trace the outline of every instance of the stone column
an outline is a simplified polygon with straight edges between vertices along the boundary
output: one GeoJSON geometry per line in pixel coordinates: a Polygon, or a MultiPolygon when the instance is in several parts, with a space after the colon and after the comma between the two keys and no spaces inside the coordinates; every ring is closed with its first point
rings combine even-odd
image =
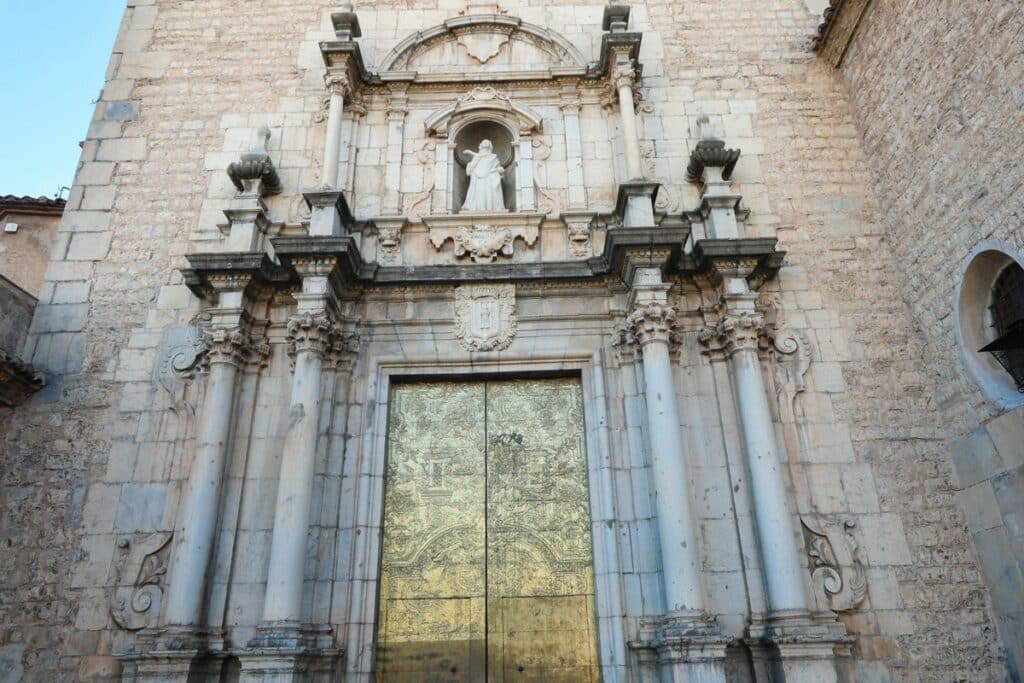
{"type": "Polygon", "coordinates": [[[726,312],[714,328],[701,333],[705,340],[711,335],[718,340],[730,364],[748,466],[750,470],[754,509],[770,608],[773,613],[789,611],[810,612],[810,604],[805,585],[804,571],[798,559],[800,551],[796,543],[796,530],[787,503],[787,486],[777,448],[773,419],[769,406],[758,353],[759,343],[764,331],[764,318],[755,309],[754,294],[728,295],[726,312]]]}
{"type": "Polygon", "coordinates": [[[637,120],[634,101],[634,89],[636,81],[636,71],[631,58],[625,53],[621,53],[616,56],[616,62],[612,72],[612,79],[617,93],[621,119],[625,160],[628,180],[639,180],[643,177],[637,120]]]}
{"type": "Polygon", "coordinates": [[[292,381],[289,418],[282,457],[263,616],[264,623],[300,624],[301,620],[302,597],[310,508],[318,441],[323,358],[328,347],[331,324],[326,314],[306,312],[292,317],[288,322],[288,340],[294,355],[295,368],[292,381]]]}
{"type": "Polygon", "coordinates": [[[667,612],[704,612],[704,602],[697,530],[690,502],[688,463],[682,448],[683,441],[669,352],[669,339],[676,312],[666,297],[671,285],[662,283],[660,271],[656,268],[638,268],[631,297],[631,311],[628,320],[641,347],[655,500],[662,556],[667,612]]]}
{"type": "Polygon", "coordinates": [[[333,266],[333,258],[293,262],[303,279],[303,291],[295,296],[299,310],[287,321],[288,341],[294,361],[288,424],[282,453],[262,621],[242,660],[241,680],[281,683],[306,679],[313,664],[325,673],[332,670],[337,653],[331,649],[332,641],[328,627],[308,624],[302,612],[308,534],[319,440],[324,360],[336,332],[328,311],[329,274],[333,266]]]}
{"type": "Polygon", "coordinates": [[[690,497],[690,475],[683,439],[669,350],[670,337],[677,311],[668,301],[669,284],[663,282],[659,268],[636,268],[630,300],[632,312],[627,319],[641,349],[654,492],[667,612],[663,617],[642,625],[638,640],[633,646],[642,656],[655,654],[661,680],[683,683],[725,683],[724,659],[727,640],[721,636],[715,619],[706,613],[701,575],[700,540],[690,497]]]}
{"type": "MultiPolygon", "coordinates": [[[[215,543],[223,478],[229,449],[237,375],[249,352],[251,341],[248,335],[239,325],[242,314],[240,309],[222,309],[214,313],[214,325],[207,333],[204,341],[209,368],[204,403],[199,415],[196,438],[196,452],[183,496],[182,510],[175,533],[176,542],[168,572],[169,588],[163,622],[173,630],[201,631],[206,627],[203,611],[207,580],[215,543]]],[[[241,304],[241,293],[237,291],[237,304],[241,304]]]]}
{"type": "Polygon", "coordinates": [[[333,189],[338,188],[338,171],[341,140],[341,132],[343,116],[344,98],[349,90],[349,81],[346,73],[328,73],[325,83],[330,93],[330,99],[325,140],[322,171],[322,186],[333,189]]]}
{"type": "Polygon", "coordinates": [[[756,530],[769,608],[765,638],[777,646],[781,657],[781,671],[776,675],[788,683],[828,683],[836,681],[835,646],[847,647],[849,640],[844,627],[833,619],[816,619],[812,614],[814,606],[808,593],[806,572],[800,561],[802,548],[798,541],[796,524],[787,502],[788,490],[778,447],[758,350],[765,331],[763,315],[755,309],[756,295],[750,291],[744,278],[727,278],[723,311],[717,323],[701,331],[701,342],[721,352],[728,359],[750,478],[756,530]]]}

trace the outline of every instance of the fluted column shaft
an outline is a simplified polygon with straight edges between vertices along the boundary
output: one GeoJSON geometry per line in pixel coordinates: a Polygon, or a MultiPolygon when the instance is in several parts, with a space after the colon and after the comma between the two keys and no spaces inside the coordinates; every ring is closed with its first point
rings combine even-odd
{"type": "Polygon", "coordinates": [[[682,446],[683,439],[669,353],[669,336],[676,313],[672,306],[663,302],[650,301],[637,303],[628,320],[641,346],[655,501],[662,558],[666,602],[669,613],[684,611],[704,611],[704,599],[700,576],[699,543],[695,521],[690,503],[688,463],[682,446]]]}
{"type": "Polygon", "coordinates": [[[170,584],[164,619],[167,624],[187,626],[202,626],[206,581],[212,557],[220,504],[220,497],[230,440],[236,382],[238,371],[250,344],[249,336],[240,329],[215,329],[207,333],[205,342],[209,367],[204,404],[199,417],[196,452],[183,497],[183,510],[176,533],[177,541],[169,569],[170,584]]]}
{"type": "Polygon", "coordinates": [[[331,324],[326,316],[306,313],[293,317],[288,324],[289,342],[294,345],[295,368],[292,382],[288,425],[282,456],[263,615],[263,622],[300,622],[308,530],[319,432],[323,359],[328,346],[331,324]]]}

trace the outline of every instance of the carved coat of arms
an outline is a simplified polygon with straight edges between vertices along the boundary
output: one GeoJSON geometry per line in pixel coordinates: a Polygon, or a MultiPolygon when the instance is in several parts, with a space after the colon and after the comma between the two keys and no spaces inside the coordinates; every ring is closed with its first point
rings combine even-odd
{"type": "Polygon", "coordinates": [[[471,351],[480,351],[503,350],[509,346],[516,332],[517,326],[515,316],[515,287],[511,284],[500,285],[467,285],[456,288],[455,310],[455,335],[464,349],[471,351]]]}

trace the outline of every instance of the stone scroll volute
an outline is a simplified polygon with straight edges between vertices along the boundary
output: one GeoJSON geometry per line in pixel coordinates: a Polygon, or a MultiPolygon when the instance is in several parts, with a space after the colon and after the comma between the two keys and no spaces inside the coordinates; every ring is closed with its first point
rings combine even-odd
{"type": "Polygon", "coordinates": [[[154,626],[159,615],[164,592],[165,579],[172,532],[158,532],[137,540],[132,537],[121,538],[118,542],[118,553],[114,563],[115,585],[110,604],[110,613],[113,620],[122,629],[133,631],[154,626]]]}
{"type": "Polygon", "coordinates": [[[806,516],[801,518],[808,555],[811,563],[811,575],[815,599],[820,609],[840,612],[855,609],[863,602],[867,594],[867,581],[863,564],[858,555],[858,544],[853,534],[856,524],[852,517],[842,516],[831,520],[806,516]]]}

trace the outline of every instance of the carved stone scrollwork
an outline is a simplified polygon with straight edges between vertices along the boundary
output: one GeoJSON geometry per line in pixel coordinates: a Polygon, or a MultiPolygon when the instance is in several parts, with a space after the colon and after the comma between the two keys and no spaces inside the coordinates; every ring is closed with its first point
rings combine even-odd
{"type": "Polygon", "coordinates": [[[460,228],[453,238],[455,255],[460,257],[468,254],[475,263],[481,262],[488,263],[493,262],[499,254],[510,256],[514,253],[514,237],[509,229],[492,226],[488,224],[478,224],[460,228]]]}
{"type": "Polygon", "coordinates": [[[677,315],[676,308],[669,304],[654,302],[637,305],[627,319],[628,323],[641,346],[654,342],[663,342],[667,343],[671,341],[677,315]]]}
{"type": "Polygon", "coordinates": [[[591,247],[590,239],[591,241],[590,221],[567,221],[569,246],[571,255],[577,258],[582,258],[590,255],[591,247]]]}
{"type": "Polygon", "coordinates": [[[287,335],[288,353],[290,357],[295,358],[299,353],[310,352],[324,357],[330,346],[331,335],[334,331],[332,324],[328,316],[324,314],[303,313],[290,317],[287,324],[287,335]]]}
{"type": "Polygon", "coordinates": [[[812,581],[816,600],[821,608],[838,612],[851,610],[862,604],[867,592],[867,582],[863,564],[858,556],[858,544],[851,531],[856,527],[852,517],[842,516],[833,521],[815,520],[805,517],[801,518],[808,554],[812,563],[812,581]]]}
{"type": "Polygon", "coordinates": [[[776,361],[773,368],[777,397],[781,418],[784,423],[795,423],[795,412],[794,403],[798,394],[805,390],[805,376],[811,362],[810,344],[802,333],[791,330],[778,331],[772,335],[772,343],[776,361]]]}
{"type": "Polygon", "coordinates": [[[526,246],[532,246],[537,242],[540,232],[539,227],[543,214],[493,214],[481,215],[476,221],[459,215],[447,217],[423,217],[428,226],[430,243],[439,251],[449,238],[454,244],[454,255],[458,258],[469,256],[475,263],[492,263],[500,256],[513,256],[516,239],[522,239],[526,246]]]}
{"type": "Polygon", "coordinates": [[[118,540],[118,555],[114,563],[116,586],[110,602],[110,613],[115,623],[123,629],[133,631],[155,625],[159,612],[164,590],[162,585],[167,569],[167,562],[172,534],[168,532],[158,532],[150,535],[136,544],[129,537],[118,540]]]}
{"type": "Polygon", "coordinates": [[[470,351],[484,351],[503,350],[510,345],[517,330],[517,323],[515,315],[515,286],[511,284],[489,285],[461,286],[456,289],[454,310],[455,314],[455,335],[462,347],[470,351]]]}
{"type": "Polygon", "coordinates": [[[631,324],[626,320],[618,321],[612,331],[610,342],[615,359],[619,365],[624,365],[636,362],[639,358],[639,342],[631,324]]]}
{"type": "Polygon", "coordinates": [[[434,162],[437,141],[433,139],[428,139],[422,143],[416,154],[417,161],[423,169],[424,181],[424,188],[421,192],[405,196],[405,204],[404,215],[413,221],[420,219],[424,215],[429,214],[431,209],[430,200],[436,186],[432,166],[434,162]]]}
{"type": "Polygon", "coordinates": [[[389,227],[378,227],[378,243],[383,262],[388,263],[393,263],[397,258],[399,252],[401,241],[401,227],[387,226],[389,227]]]}
{"type": "Polygon", "coordinates": [[[727,313],[715,324],[704,327],[699,334],[699,340],[706,348],[708,353],[723,353],[727,358],[740,351],[757,351],[763,344],[763,339],[765,330],[764,317],[761,313],[746,311],[736,313],[727,313]]]}

